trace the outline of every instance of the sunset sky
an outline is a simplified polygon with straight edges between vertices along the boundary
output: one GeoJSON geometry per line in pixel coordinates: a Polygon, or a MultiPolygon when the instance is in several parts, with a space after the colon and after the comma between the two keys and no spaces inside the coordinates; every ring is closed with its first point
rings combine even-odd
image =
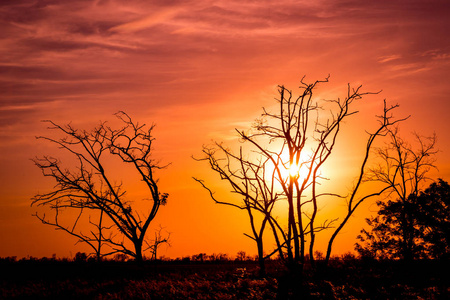
{"type": "MultiPolygon", "coordinates": [[[[408,140],[414,131],[423,135],[437,134],[438,140],[437,171],[431,177],[450,181],[450,84],[450,3],[446,1],[359,1],[353,0],[289,1],[162,1],[13,0],[0,3],[0,256],[73,256],[76,252],[89,250],[75,243],[75,239],[42,224],[32,215],[37,209],[30,206],[30,199],[35,193],[49,191],[55,183],[44,177],[30,159],[46,154],[57,153],[52,146],[34,137],[50,134],[41,120],[49,119],[61,124],[70,123],[86,130],[103,121],[113,121],[115,112],[122,110],[141,123],[155,124],[155,155],[170,166],[159,173],[161,188],[170,194],[168,205],[161,209],[149,234],[160,224],[171,234],[172,245],[159,253],[173,258],[202,252],[235,254],[240,250],[256,253],[253,242],[242,234],[250,230],[245,213],[215,204],[192,176],[203,178],[222,196],[227,195],[213,172],[205,165],[192,159],[201,155],[202,145],[221,140],[235,149],[239,146],[234,129],[248,129],[265,107],[273,107],[277,84],[284,84],[295,92],[303,75],[310,82],[330,76],[330,82],[319,87],[319,94],[329,98],[345,97],[348,82],[355,87],[362,84],[365,91],[383,91],[369,97],[356,107],[361,112],[344,129],[348,132],[341,141],[340,162],[349,162],[360,145],[351,133],[361,134],[377,125],[374,116],[380,113],[383,99],[400,106],[395,113],[399,117],[412,116],[401,125],[401,135],[408,140]]],[[[354,239],[364,224],[364,218],[375,213],[375,206],[368,204],[360,209],[336,241],[335,254],[353,250],[354,239]]],[[[330,173],[337,172],[330,166],[330,173]]]]}

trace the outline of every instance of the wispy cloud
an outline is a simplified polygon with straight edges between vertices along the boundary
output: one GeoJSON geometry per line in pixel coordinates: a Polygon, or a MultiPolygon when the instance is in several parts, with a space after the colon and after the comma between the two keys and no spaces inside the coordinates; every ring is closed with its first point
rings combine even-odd
{"type": "Polygon", "coordinates": [[[110,28],[110,31],[115,32],[132,32],[150,28],[156,25],[165,23],[174,17],[184,9],[180,7],[168,7],[166,8],[161,8],[156,11],[149,14],[136,20],[124,23],[110,28]]]}
{"type": "Polygon", "coordinates": [[[384,63],[400,59],[403,56],[396,54],[398,55],[391,55],[379,57],[378,61],[381,63],[384,63]]]}
{"type": "MultiPolygon", "coordinates": [[[[427,60],[446,59],[445,51],[421,56],[410,53],[424,53],[433,49],[442,49],[443,39],[430,38],[423,24],[440,28],[437,19],[442,21],[442,7],[427,7],[434,18],[417,18],[425,10],[419,2],[405,8],[397,1],[384,1],[383,5],[345,1],[323,1],[317,2],[284,0],[279,2],[207,1],[170,2],[114,1],[54,1],[38,3],[30,0],[3,4],[0,9],[2,31],[0,35],[0,66],[2,70],[0,85],[4,91],[1,105],[23,104],[61,99],[76,99],[89,95],[93,100],[103,98],[105,94],[127,94],[131,97],[142,97],[165,92],[168,86],[177,86],[174,90],[184,90],[186,94],[204,93],[205,100],[212,91],[225,85],[230,90],[256,78],[283,78],[283,68],[289,65],[294,72],[324,74],[342,72],[362,73],[368,69],[377,70],[371,74],[384,74],[383,70],[391,72],[403,72],[402,65],[422,63],[417,69],[428,70],[427,60]],[[204,85],[200,91],[190,90],[194,85],[204,85]]],[[[162,102],[157,105],[202,99],[198,94],[194,99],[183,97],[162,102]]]]}

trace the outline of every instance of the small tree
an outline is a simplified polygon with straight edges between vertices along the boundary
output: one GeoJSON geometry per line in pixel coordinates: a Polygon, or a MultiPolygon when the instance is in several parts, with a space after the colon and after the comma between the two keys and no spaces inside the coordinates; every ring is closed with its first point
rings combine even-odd
{"type": "Polygon", "coordinates": [[[136,261],[142,261],[142,247],[148,227],[156,215],[161,205],[165,205],[169,194],[159,192],[158,181],[154,176],[154,171],[163,168],[151,157],[153,139],[152,132],[154,125],[149,127],[133,122],[131,118],[123,112],[117,112],[116,116],[123,125],[118,129],[113,129],[104,122],[97,127],[90,131],[76,129],[70,125],[61,126],[51,121],[44,121],[52,126],[48,127],[65,135],[61,138],[36,137],[52,142],[76,159],[76,165],[71,168],[63,168],[61,161],[49,156],[34,159],[36,166],[41,169],[44,176],[53,178],[56,182],[54,189],[50,192],[35,195],[32,199],[32,205],[49,207],[56,213],[53,221],[43,216],[35,215],[45,224],[49,224],[78,238],[80,242],[85,242],[95,249],[99,257],[102,244],[107,244],[112,250],[106,254],[121,253],[132,256],[136,261]],[[149,212],[144,216],[133,208],[134,201],[128,199],[122,183],[117,183],[113,180],[106,161],[112,158],[118,158],[123,164],[131,166],[137,173],[148,189],[151,203],[149,212]],[[84,214],[88,215],[90,221],[93,211],[99,211],[99,222],[90,222],[96,226],[96,231],[91,231],[91,235],[83,234],[78,228],[78,222],[84,214]],[[59,217],[63,211],[75,211],[77,216],[70,226],[62,225],[59,217]],[[135,249],[131,249],[125,244],[124,239],[130,241],[135,249]],[[111,225],[103,226],[106,216],[111,225]]]}
{"type": "Polygon", "coordinates": [[[199,261],[203,263],[204,261],[208,259],[208,257],[206,253],[198,253],[200,254],[192,255],[192,260],[195,261],[199,261]]]}
{"type": "Polygon", "coordinates": [[[247,258],[246,252],[244,251],[238,251],[236,256],[236,260],[241,261],[245,261],[247,258]]]}
{"type": "Polygon", "coordinates": [[[81,262],[86,262],[87,260],[87,254],[84,252],[77,252],[75,255],[74,261],[76,262],[83,263],[81,262]]]}
{"type": "Polygon", "coordinates": [[[163,227],[160,226],[158,230],[155,232],[155,236],[151,243],[150,243],[146,241],[146,243],[148,247],[146,250],[150,249],[151,253],[151,259],[156,261],[157,259],[157,252],[159,247],[164,244],[170,246],[170,233],[168,233],[164,238],[162,234],[163,227]]]}

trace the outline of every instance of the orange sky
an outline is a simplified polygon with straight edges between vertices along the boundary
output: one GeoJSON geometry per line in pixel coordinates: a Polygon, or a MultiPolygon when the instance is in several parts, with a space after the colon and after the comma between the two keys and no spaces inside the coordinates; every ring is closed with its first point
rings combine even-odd
{"type": "MultiPolygon", "coordinates": [[[[255,254],[253,242],[241,233],[250,231],[245,214],[213,203],[206,192],[192,180],[192,176],[204,178],[225,195],[213,172],[190,157],[200,155],[202,146],[214,140],[223,141],[233,147],[237,145],[234,128],[245,129],[260,115],[262,106],[270,107],[276,94],[276,84],[282,84],[294,89],[304,74],[309,82],[331,75],[330,82],[318,90],[328,97],[345,96],[347,83],[364,86],[365,91],[383,90],[381,94],[369,97],[357,107],[362,113],[349,122],[339,150],[338,168],[348,165],[359,142],[351,137],[375,126],[373,116],[380,112],[382,98],[399,105],[397,116],[413,115],[402,125],[401,134],[408,137],[413,130],[423,135],[438,134],[438,172],[432,175],[450,181],[450,135],[448,122],[450,86],[450,41],[447,36],[450,29],[450,4],[446,1],[379,1],[366,3],[361,1],[199,1],[39,1],[2,1],[0,10],[0,256],[71,256],[87,249],[74,244],[74,239],[43,225],[31,215],[36,209],[29,207],[31,196],[52,187],[53,182],[43,178],[29,158],[54,151],[47,144],[35,140],[35,136],[48,134],[40,120],[49,119],[62,124],[70,122],[84,128],[90,128],[100,120],[112,120],[115,111],[124,110],[137,121],[156,124],[156,155],[172,165],[160,173],[162,189],[170,194],[169,204],[161,209],[152,229],[160,224],[172,233],[172,247],[162,250],[159,254],[174,257],[202,252],[235,254],[239,249],[255,254]]],[[[335,254],[350,251],[366,216],[374,213],[374,205],[362,206],[336,243],[335,254]]]]}

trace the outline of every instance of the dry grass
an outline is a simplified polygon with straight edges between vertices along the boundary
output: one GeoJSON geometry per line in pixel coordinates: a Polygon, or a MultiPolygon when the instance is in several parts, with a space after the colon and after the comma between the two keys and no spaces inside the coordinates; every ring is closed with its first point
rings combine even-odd
{"type": "Polygon", "coordinates": [[[406,266],[395,262],[376,262],[366,263],[355,261],[335,263],[331,268],[321,272],[306,271],[303,284],[289,277],[278,264],[274,263],[269,266],[269,276],[259,279],[255,263],[170,264],[137,266],[129,263],[78,264],[73,262],[1,262],[2,275],[0,279],[0,299],[276,299],[279,292],[284,292],[284,297],[295,299],[295,287],[299,287],[302,294],[307,299],[450,299],[448,263],[426,262],[406,266]],[[284,290],[280,290],[280,282],[282,287],[288,287],[284,290]]]}

